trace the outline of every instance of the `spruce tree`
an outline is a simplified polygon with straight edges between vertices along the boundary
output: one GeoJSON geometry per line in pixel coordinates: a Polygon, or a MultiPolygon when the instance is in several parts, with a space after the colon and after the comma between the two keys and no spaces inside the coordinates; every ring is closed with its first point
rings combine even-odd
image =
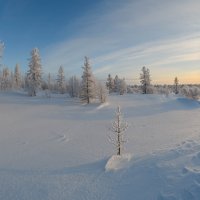
{"type": "Polygon", "coordinates": [[[29,69],[27,73],[28,89],[29,95],[32,96],[36,96],[36,93],[37,91],[41,85],[42,77],[42,70],[41,61],[40,57],[39,50],[38,48],[34,48],[31,52],[31,56],[29,60],[29,69]]]}
{"type": "Polygon", "coordinates": [[[17,89],[19,89],[21,85],[21,79],[20,68],[18,64],[16,64],[14,74],[14,87],[17,89]]]}
{"type": "Polygon", "coordinates": [[[72,97],[79,97],[80,91],[80,83],[79,79],[75,76],[72,76],[69,80],[69,88],[68,92],[69,90],[69,95],[72,97]]]}
{"type": "Polygon", "coordinates": [[[120,79],[119,84],[119,94],[122,95],[126,93],[127,91],[127,87],[125,79],[120,79]]]}
{"type": "Polygon", "coordinates": [[[111,74],[109,74],[107,79],[106,86],[110,94],[111,93],[114,91],[114,81],[112,77],[111,78],[111,74]]]}
{"type": "Polygon", "coordinates": [[[114,81],[114,92],[119,93],[119,90],[120,80],[118,76],[119,75],[116,75],[114,81]]]}
{"type": "Polygon", "coordinates": [[[80,97],[81,101],[88,104],[91,103],[92,100],[95,99],[95,81],[94,76],[93,76],[91,67],[89,62],[89,58],[87,57],[85,57],[85,60],[83,68],[82,66],[83,70],[82,80],[81,87],[81,92],[80,97]]]}
{"type": "Polygon", "coordinates": [[[65,79],[64,70],[62,66],[61,65],[58,71],[57,79],[58,89],[61,94],[64,94],[65,92],[65,79]]]}
{"type": "Polygon", "coordinates": [[[148,94],[150,91],[151,80],[150,75],[150,70],[144,66],[142,69],[142,73],[140,75],[140,81],[143,95],[144,94],[148,94]]]}
{"type": "Polygon", "coordinates": [[[5,90],[4,91],[8,89],[10,84],[9,78],[10,74],[10,72],[8,68],[6,66],[5,69],[4,67],[2,71],[1,82],[1,90],[5,90]]]}
{"type": "Polygon", "coordinates": [[[175,77],[174,82],[174,93],[176,94],[180,93],[179,92],[178,86],[179,82],[177,77],[175,77]]]}
{"type": "Polygon", "coordinates": [[[48,73],[48,89],[50,92],[52,88],[51,83],[51,75],[52,74],[48,73]]]}

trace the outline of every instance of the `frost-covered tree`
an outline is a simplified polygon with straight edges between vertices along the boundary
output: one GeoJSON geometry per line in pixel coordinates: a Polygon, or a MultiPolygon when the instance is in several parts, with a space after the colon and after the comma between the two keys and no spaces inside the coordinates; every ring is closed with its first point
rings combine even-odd
{"type": "Polygon", "coordinates": [[[189,98],[196,100],[198,100],[200,96],[200,88],[196,86],[185,86],[181,88],[180,93],[186,97],[189,98]]]}
{"type": "Polygon", "coordinates": [[[127,87],[125,79],[121,79],[117,76],[119,75],[116,75],[113,81],[114,85],[113,89],[114,87],[114,92],[118,93],[118,94],[122,95],[127,92],[127,87]]]}
{"type": "Polygon", "coordinates": [[[108,91],[105,86],[105,84],[102,84],[100,81],[98,84],[97,91],[97,95],[100,102],[101,103],[105,103],[107,99],[108,91]]]}
{"type": "Polygon", "coordinates": [[[52,74],[48,73],[48,78],[47,82],[48,86],[48,90],[51,91],[52,87],[51,82],[51,75],[52,74]]]}
{"type": "Polygon", "coordinates": [[[27,74],[25,73],[26,74],[22,74],[20,71],[21,77],[21,88],[25,89],[25,81],[27,74]]]}
{"type": "Polygon", "coordinates": [[[123,144],[127,141],[124,138],[124,134],[128,127],[128,123],[123,120],[123,117],[120,108],[120,106],[118,106],[117,109],[115,116],[115,120],[112,123],[111,129],[112,133],[112,135],[109,135],[109,141],[116,147],[117,155],[121,155],[122,154],[123,144]]]}
{"type": "Polygon", "coordinates": [[[57,79],[58,89],[61,94],[64,94],[65,92],[65,87],[66,89],[65,84],[65,79],[64,70],[62,66],[61,65],[58,71],[57,79]]]}
{"type": "Polygon", "coordinates": [[[27,79],[28,91],[30,96],[36,96],[36,93],[40,86],[41,86],[42,78],[42,71],[41,60],[38,48],[34,48],[31,52],[31,56],[29,60],[29,69],[27,73],[27,79]]]}
{"type": "Polygon", "coordinates": [[[10,85],[10,79],[9,81],[10,77],[9,79],[10,72],[8,68],[6,66],[4,69],[3,67],[1,78],[1,90],[8,90],[6,89],[10,88],[11,83],[10,85]]]}
{"type": "Polygon", "coordinates": [[[158,94],[162,94],[166,96],[167,97],[169,95],[170,91],[169,87],[166,85],[162,85],[164,86],[158,86],[156,90],[156,91],[158,94]]]}
{"type": "Polygon", "coordinates": [[[47,80],[48,81],[43,84],[43,88],[45,91],[45,93],[46,97],[50,98],[51,96],[52,85],[51,82],[51,75],[52,74],[48,73],[47,80]]]}
{"type": "Polygon", "coordinates": [[[191,88],[190,86],[188,97],[194,99],[194,100],[198,100],[200,96],[200,88],[196,86],[192,86],[191,88]]]}
{"type": "Polygon", "coordinates": [[[177,77],[175,77],[174,82],[174,93],[177,94],[179,93],[179,82],[177,77]]]}
{"type": "Polygon", "coordinates": [[[111,74],[109,74],[107,79],[106,86],[110,94],[111,93],[114,91],[114,81],[112,77],[111,78],[111,74]]]}
{"type": "Polygon", "coordinates": [[[127,92],[127,87],[125,79],[120,79],[119,82],[119,94],[122,95],[127,92]]]}
{"type": "Polygon", "coordinates": [[[140,74],[140,81],[143,95],[144,94],[152,93],[150,92],[151,90],[151,81],[150,74],[150,70],[144,66],[141,71],[143,72],[140,74]]]}
{"type": "Polygon", "coordinates": [[[21,81],[20,66],[17,64],[16,63],[14,74],[14,86],[17,90],[18,89],[21,87],[21,81]]]}
{"type": "Polygon", "coordinates": [[[114,92],[119,93],[120,80],[117,74],[114,79],[114,92]]]}
{"type": "Polygon", "coordinates": [[[85,60],[83,68],[82,82],[81,87],[81,92],[80,97],[81,101],[88,104],[91,103],[92,100],[96,98],[95,83],[95,79],[93,75],[91,67],[89,62],[89,58],[87,57],[85,57],[85,60]]]}
{"type": "Polygon", "coordinates": [[[72,97],[79,97],[80,91],[80,83],[79,79],[75,76],[73,76],[69,79],[68,92],[69,90],[69,95],[72,97]]]}
{"type": "Polygon", "coordinates": [[[15,79],[13,71],[11,71],[10,74],[9,83],[10,81],[10,88],[13,88],[15,85],[15,79]]]}

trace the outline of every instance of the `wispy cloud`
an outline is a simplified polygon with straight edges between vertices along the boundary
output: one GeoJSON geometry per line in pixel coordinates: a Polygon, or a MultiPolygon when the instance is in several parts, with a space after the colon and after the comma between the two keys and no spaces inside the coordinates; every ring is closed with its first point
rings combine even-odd
{"type": "Polygon", "coordinates": [[[106,4],[105,8],[101,7],[101,10],[96,9],[84,17],[73,24],[74,31],[81,32],[72,39],[71,38],[57,44],[53,44],[45,50],[44,66],[46,67],[45,71],[51,71],[56,72],[60,64],[63,65],[67,73],[71,75],[75,73],[80,74],[84,55],[91,57],[94,73],[100,77],[106,77],[108,73],[119,74],[128,78],[137,76],[141,67],[145,65],[149,66],[158,78],[158,72],[154,72],[154,69],[163,71],[171,69],[176,71],[185,70],[186,67],[192,70],[196,69],[197,64],[195,62],[200,62],[200,23],[199,21],[200,15],[199,11],[200,7],[200,2],[196,0],[189,1],[185,0],[179,1],[180,0],[168,1],[127,1],[122,2],[120,1],[112,1],[106,4]],[[194,65],[190,66],[190,61],[194,65]]]}

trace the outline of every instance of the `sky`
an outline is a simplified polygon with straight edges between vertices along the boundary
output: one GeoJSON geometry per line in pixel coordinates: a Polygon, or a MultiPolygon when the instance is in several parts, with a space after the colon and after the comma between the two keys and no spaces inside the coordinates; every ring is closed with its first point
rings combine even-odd
{"type": "Polygon", "coordinates": [[[0,41],[4,41],[5,47],[1,63],[13,70],[17,62],[21,67],[22,72],[28,71],[28,60],[30,57],[30,51],[35,47],[39,48],[43,70],[44,74],[50,73],[57,74],[58,69],[62,64],[67,78],[74,75],[81,76],[84,56],[89,56],[91,65],[94,74],[98,79],[105,80],[110,73],[113,77],[117,75],[131,83],[138,83],[139,75],[142,67],[145,66],[150,69],[151,77],[154,84],[164,83],[168,84],[172,83],[177,75],[180,83],[200,83],[200,0],[92,0],[61,0],[57,1],[45,0],[0,0],[0,41]]]}

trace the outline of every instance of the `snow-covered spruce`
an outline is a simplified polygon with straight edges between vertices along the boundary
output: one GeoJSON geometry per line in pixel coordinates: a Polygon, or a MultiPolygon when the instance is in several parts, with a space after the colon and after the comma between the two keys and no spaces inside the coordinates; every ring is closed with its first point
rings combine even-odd
{"type": "Polygon", "coordinates": [[[114,91],[114,81],[111,75],[112,74],[109,74],[107,79],[106,86],[110,94],[111,93],[114,91]]]}
{"type": "Polygon", "coordinates": [[[9,89],[10,87],[11,89],[11,82],[9,78],[11,77],[9,77],[10,75],[10,70],[6,67],[4,68],[3,68],[0,81],[1,89],[2,90],[4,91],[9,89]]]}
{"type": "Polygon", "coordinates": [[[84,61],[83,71],[81,87],[80,98],[83,103],[87,103],[88,104],[92,102],[96,97],[96,88],[95,79],[93,75],[91,67],[89,62],[89,58],[87,57],[85,57],[85,63],[84,61]]]}
{"type": "Polygon", "coordinates": [[[65,79],[64,70],[62,66],[60,66],[58,72],[57,78],[58,90],[61,94],[64,94],[65,92],[66,87],[65,86],[65,79]]]}
{"type": "Polygon", "coordinates": [[[114,92],[118,93],[119,91],[120,80],[117,74],[114,79],[114,92]]]}
{"type": "Polygon", "coordinates": [[[69,80],[68,91],[70,96],[73,97],[79,97],[80,93],[80,83],[79,79],[75,76],[72,76],[69,80]]]}
{"type": "MultiPolygon", "coordinates": [[[[127,91],[127,87],[126,83],[125,78],[122,79],[117,76],[119,75],[116,75],[114,80],[113,81],[113,90],[114,92],[119,94],[122,95],[126,93],[127,91]]],[[[112,86],[112,82],[108,83],[110,82],[107,82],[107,86],[111,87],[112,86]]],[[[108,77],[108,80],[111,81],[112,81],[111,77],[108,77]]]]}
{"type": "Polygon", "coordinates": [[[14,74],[14,88],[17,89],[21,88],[21,79],[20,68],[19,64],[16,64],[14,74]]]}
{"type": "Polygon", "coordinates": [[[151,86],[150,88],[151,84],[150,71],[150,70],[144,66],[141,71],[142,71],[140,75],[140,80],[142,92],[144,94],[152,93],[151,90],[151,86]]]}
{"type": "Polygon", "coordinates": [[[127,91],[127,87],[125,79],[120,79],[119,84],[119,94],[122,95],[126,93],[127,91]]]}
{"type": "Polygon", "coordinates": [[[27,80],[28,92],[30,96],[36,96],[37,88],[38,90],[41,85],[42,77],[42,70],[41,61],[40,57],[39,50],[38,48],[34,48],[31,52],[31,56],[29,60],[29,69],[27,73],[27,80]]]}

